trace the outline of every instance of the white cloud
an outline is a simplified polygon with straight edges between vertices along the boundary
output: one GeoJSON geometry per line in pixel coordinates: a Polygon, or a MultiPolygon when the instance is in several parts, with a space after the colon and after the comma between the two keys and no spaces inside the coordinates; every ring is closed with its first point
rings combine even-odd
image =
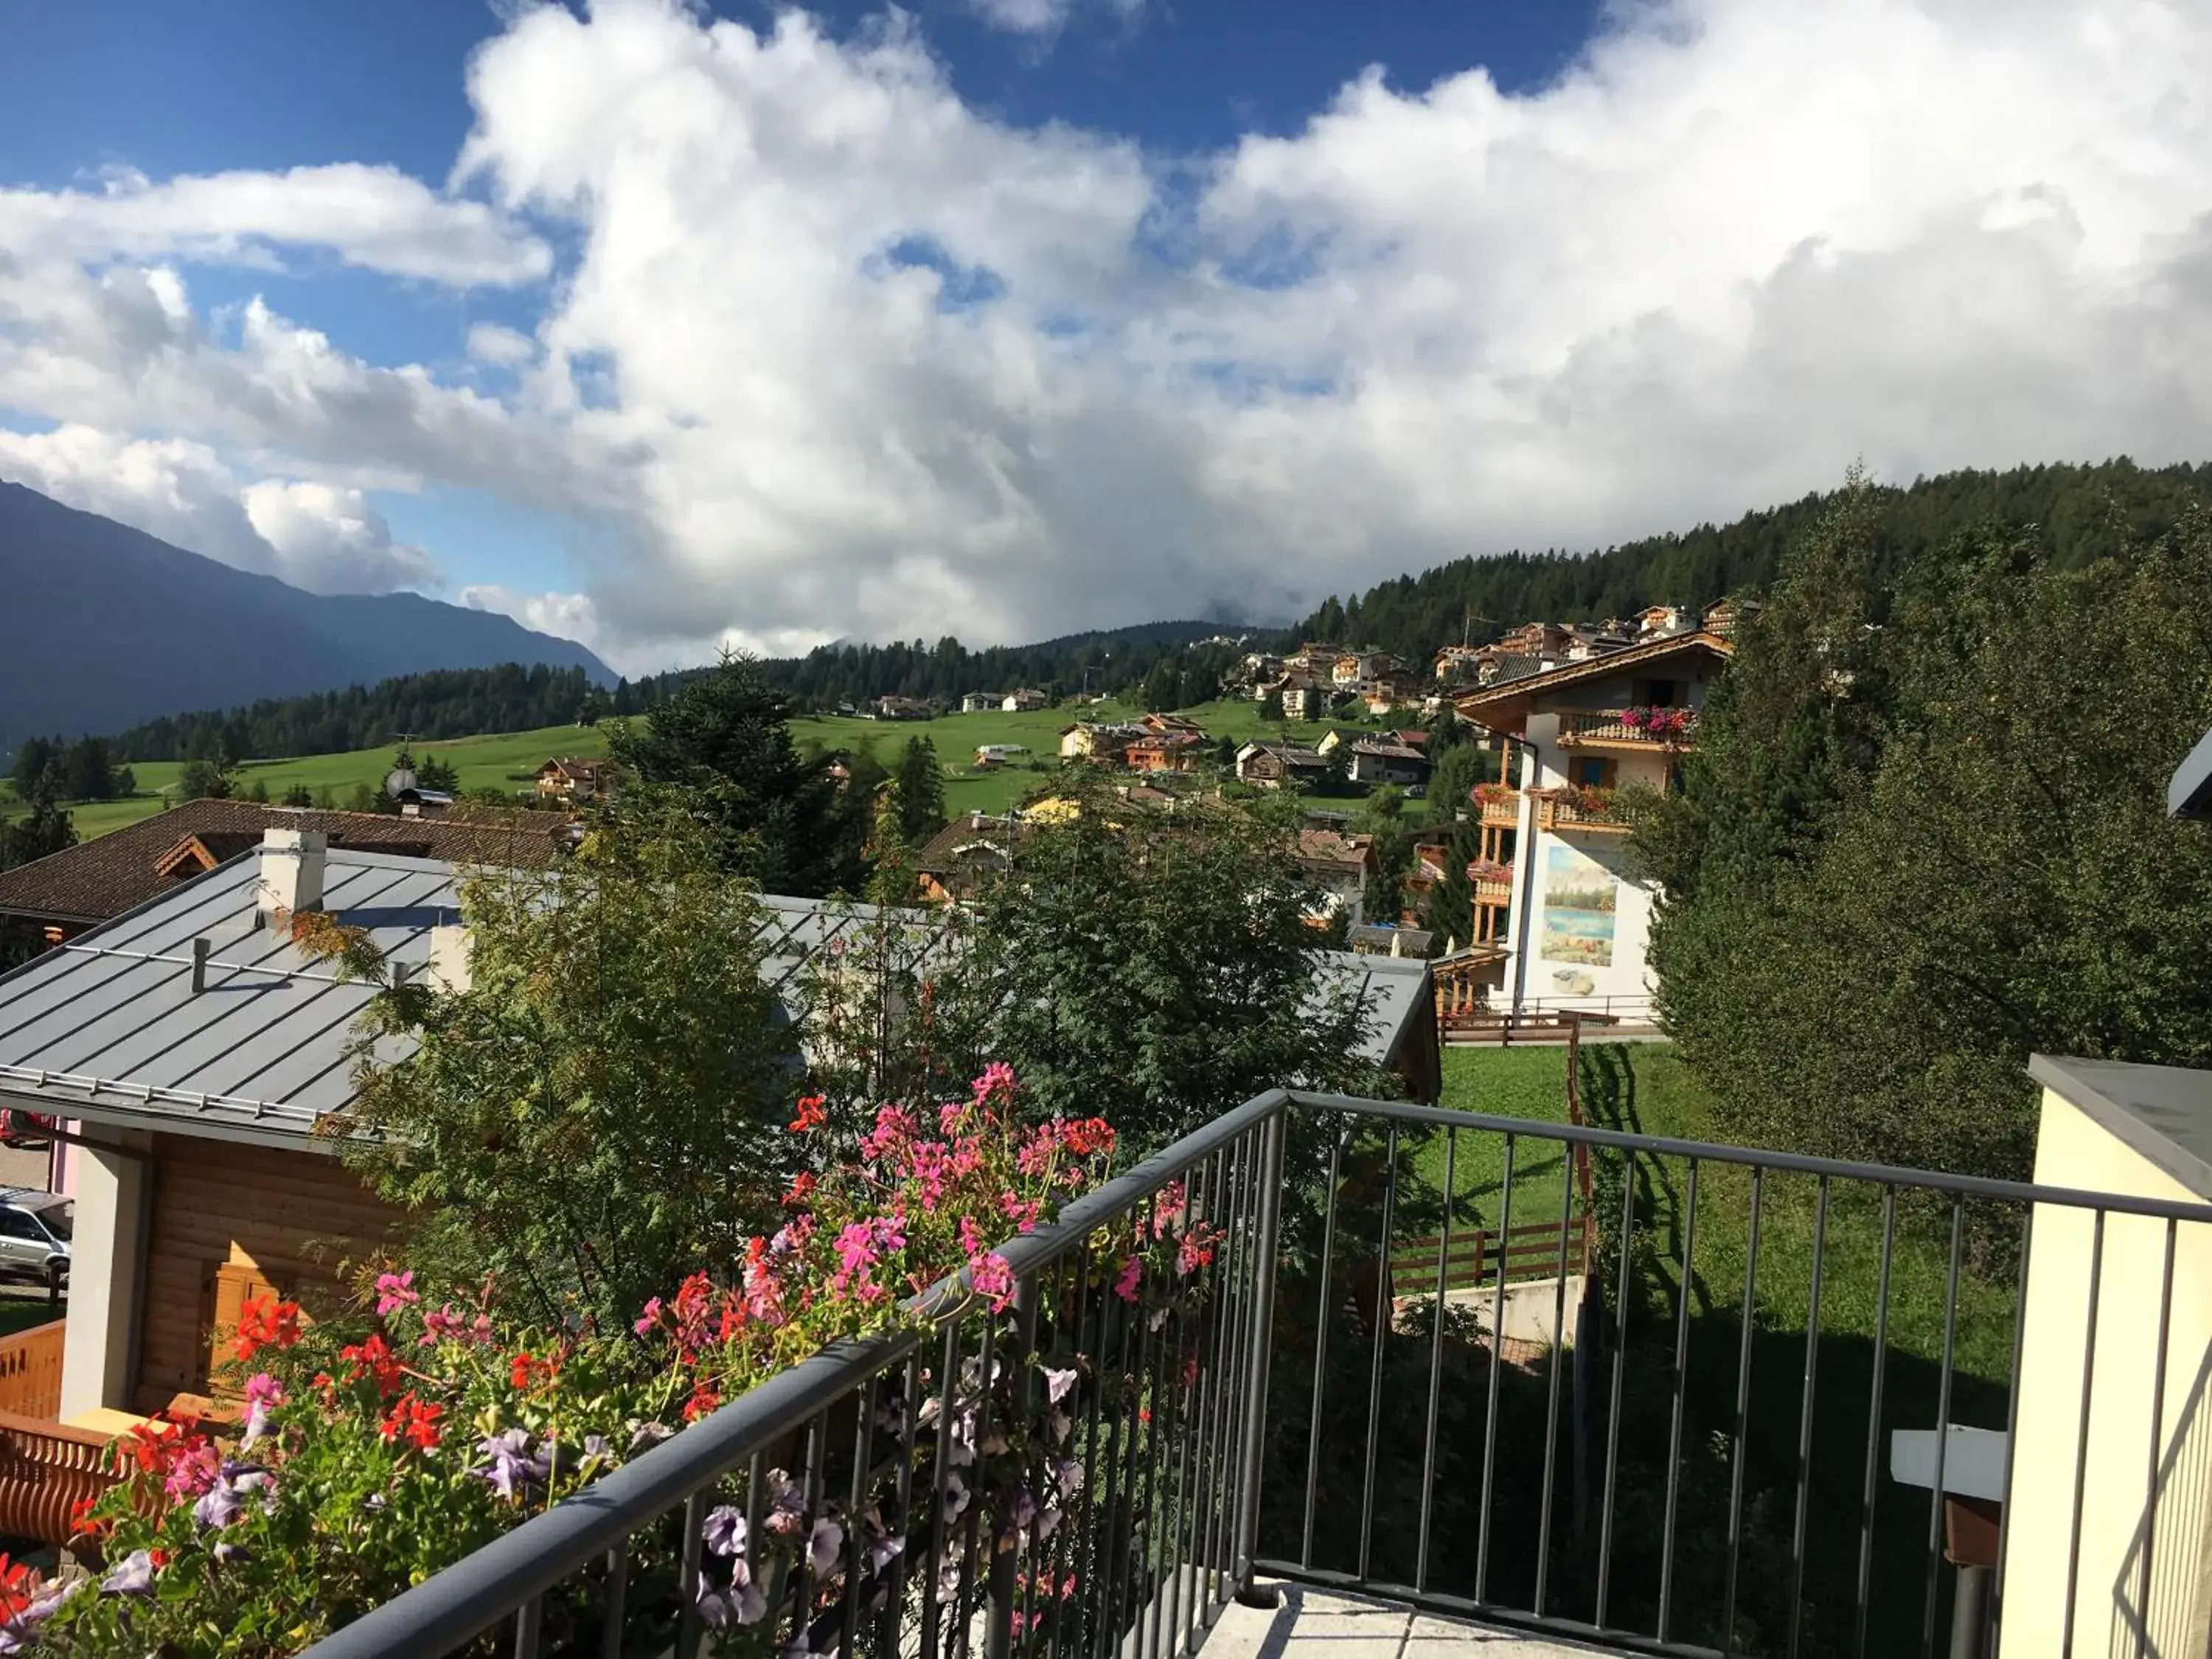
{"type": "MultiPolygon", "coordinates": [[[[366,364],[264,307],[204,317],[167,264],[254,216],[172,223],[123,264],[46,244],[0,263],[0,404],[109,432],[212,446],[272,477],[351,489],[438,479],[572,515],[592,644],[626,663],[727,637],[767,645],[831,636],[1013,638],[1232,606],[1277,614],[1404,568],[1511,545],[1584,545],[1691,523],[1834,483],[1855,456],[1887,475],[2130,453],[2150,462],[2212,453],[2212,9],[2179,0],[1618,0],[1604,36],[1554,85],[1507,95],[1478,69],[1418,89],[1364,76],[1301,131],[1200,158],[1163,158],[1092,131],[1011,128],[965,105],[900,15],[840,41],[793,12],[761,33],[662,0],[599,0],[588,15],[526,9],[468,66],[477,125],[455,168],[493,239],[451,269],[504,269],[532,220],[569,249],[533,335],[482,326],[467,343],[497,398],[416,367],[366,364]]],[[[572,602],[508,594],[497,608],[572,602]]]]}
{"type": "Polygon", "coordinates": [[[529,362],[536,354],[536,344],[530,337],[513,329],[500,325],[479,323],[471,326],[465,342],[470,358],[496,367],[515,367],[529,362]]]}
{"type": "Polygon", "coordinates": [[[0,474],[74,507],[115,519],[191,551],[314,592],[374,593],[439,586],[440,574],[422,549],[393,539],[388,525],[358,490],[310,482],[270,478],[243,483],[213,448],[182,439],[125,441],[83,426],[65,426],[40,434],[0,431],[0,474]]]}
{"type": "Polygon", "coordinates": [[[1009,32],[1044,38],[1057,34],[1079,10],[1092,9],[1109,11],[1125,21],[1133,19],[1144,9],[1144,0],[967,0],[968,9],[992,26],[1009,32]]]}
{"type": "Polygon", "coordinates": [[[541,240],[481,203],[437,195],[419,181],[391,167],[337,163],[276,173],[244,171],[179,178],[157,185],[132,170],[112,172],[94,190],[0,190],[0,246],[82,260],[185,258],[208,263],[273,265],[278,247],[325,249],[346,264],[457,286],[509,285],[542,278],[550,268],[550,252],[541,240]]]}

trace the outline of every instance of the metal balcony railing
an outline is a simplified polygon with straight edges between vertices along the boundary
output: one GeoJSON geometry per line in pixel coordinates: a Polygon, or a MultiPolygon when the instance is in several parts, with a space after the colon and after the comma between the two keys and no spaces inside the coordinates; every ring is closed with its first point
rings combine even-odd
{"type": "MultiPolygon", "coordinates": [[[[1650,1653],[1863,1654],[1991,1654],[2008,1625],[2115,1652],[2178,1651],[2199,1618],[2212,1439],[2197,1420],[2212,1362],[2212,1323],[2193,1287],[2212,1257],[2212,1207],[1664,1139],[1616,1129],[1277,1091],[1227,1115],[1005,1249],[1019,1290],[1005,1314],[947,1298],[927,1328],[826,1350],[315,1646],[314,1659],[392,1659],[456,1652],[884,1655],[884,1659],[1146,1659],[1190,1653],[1255,1573],[1348,1588],[1446,1613],[1650,1653]],[[1097,1230],[1156,1226],[1181,1204],[1219,1235],[1183,1302],[1138,1318],[1092,1269],[1097,1230]],[[732,1510],[750,1519],[744,1560],[764,1596],[755,1624],[722,1632],[701,1618],[732,1572],[702,1541],[732,1510]],[[1919,1485],[1891,1478],[1892,1435],[1954,1423],[2005,1435],[1978,1447],[1940,1435],[1919,1485]],[[752,1559],[764,1512],[828,1547],[781,1575],[752,1559]],[[1066,1495],[1048,1534],[1024,1520],[1049,1480],[1066,1495]],[[1050,1402],[1027,1380],[1032,1356],[1069,1391],[1050,1402]],[[1060,1412],[1060,1438],[1021,1432],[1060,1412]]],[[[1633,1091],[1608,1090],[1600,1055],[1577,1095],[1596,1121],[1633,1121],[1633,1091]]]]}

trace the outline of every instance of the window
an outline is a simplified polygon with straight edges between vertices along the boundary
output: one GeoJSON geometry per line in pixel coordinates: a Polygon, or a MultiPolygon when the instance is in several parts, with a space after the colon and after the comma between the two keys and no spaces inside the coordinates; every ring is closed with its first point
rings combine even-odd
{"type": "Polygon", "coordinates": [[[1617,763],[1611,759],[1591,757],[1577,757],[1571,762],[1570,781],[1577,787],[1601,788],[1612,787],[1617,763]]]}
{"type": "Polygon", "coordinates": [[[45,1235],[28,1214],[17,1208],[0,1208],[0,1238],[27,1241],[41,1244],[46,1242],[45,1235]]]}
{"type": "Polygon", "coordinates": [[[1637,702],[1646,707],[1668,708],[1677,706],[1682,700],[1682,688],[1680,682],[1670,680],[1651,680],[1642,683],[1637,702]]]}
{"type": "Polygon", "coordinates": [[[73,1235],[73,1201],[66,1201],[44,1208],[39,1218],[53,1238],[64,1242],[71,1241],[73,1235]]]}

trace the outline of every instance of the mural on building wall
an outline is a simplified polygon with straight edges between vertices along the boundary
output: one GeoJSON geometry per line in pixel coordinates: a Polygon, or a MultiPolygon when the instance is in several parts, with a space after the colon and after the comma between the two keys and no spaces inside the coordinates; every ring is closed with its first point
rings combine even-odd
{"type": "Polygon", "coordinates": [[[1586,967],[1608,967],[1612,964],[1615,930],[1616,878],[1612,870],[1577,846],[1554,841],[1549,848],[1544,875],[1543,918],[1539,954],[1541,960],[1586,967]]]}

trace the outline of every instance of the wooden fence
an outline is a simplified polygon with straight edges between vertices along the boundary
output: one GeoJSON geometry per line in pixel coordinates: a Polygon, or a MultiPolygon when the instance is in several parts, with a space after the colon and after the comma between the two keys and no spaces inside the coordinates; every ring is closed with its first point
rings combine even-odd
{"type": "MultiPolygon", "coordinates": [[[[1560,1224],[1554,1219],[1513,1225],[1502,1237],[1492,1230],[1455,1231],[1447,1248],[1440,1234],[1395,1243],[1390,1259],[1393,1292],[1399,1297],[1435,1293],[1440,1252],[1443,1251],[1443,1285],[1448,1292],[1497,1285],[1501,1269],[1507,1283],[1553,1278],[1561,1274],[1560,1224]]],[[[1586,1272],[1589,1231],[1587,1209],[1570,1220],[1564,1260],[1566,1274],[1586,1272]]]]}
{"type": "Polygon", "coordinates": [[[53,1419],[58,1412],[66,1321],[58,1320],[0,1338],[0,1412],[34,1419],[53,1419]]]}

